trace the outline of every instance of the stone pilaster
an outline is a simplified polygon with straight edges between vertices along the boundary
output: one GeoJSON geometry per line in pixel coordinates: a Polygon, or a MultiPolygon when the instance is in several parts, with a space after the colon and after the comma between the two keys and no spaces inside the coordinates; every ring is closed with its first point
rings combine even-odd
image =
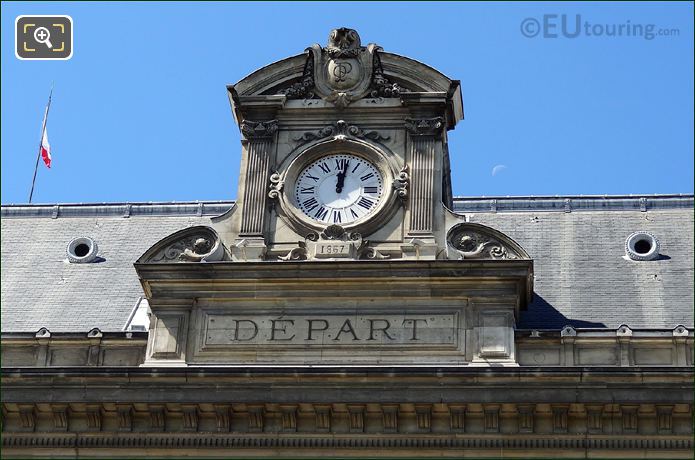
{"type": "Polygon", "coordinates": [[[240,230],[236,248],[242,248],[244,253],[238,256],[242,259],[257,259],[261,257],[265,249],[264,230],[266,207],[266,199],[268,184],[270,159],[278,126],[277,120],[261,121],[243,120],[240,125],[244,140],[246,155],[246,166],[243,186],[240,198],[241,206],[241,215],[240,230]]]}
{"type": "Polygon", "coordinates": [[[437,173],[440,169],[437,154],[437,143],[445,124],[442,117],[418,119],[406,119],[406,129],[409,135],[408,151],[410,170],[409,209],[408,236],[405,242],[411,242],[414,247],[412,251],[415,258],[433,258],[436,254],[436,245],[434,239],[434,232],[435,206],[440,198],[437,173]]]}

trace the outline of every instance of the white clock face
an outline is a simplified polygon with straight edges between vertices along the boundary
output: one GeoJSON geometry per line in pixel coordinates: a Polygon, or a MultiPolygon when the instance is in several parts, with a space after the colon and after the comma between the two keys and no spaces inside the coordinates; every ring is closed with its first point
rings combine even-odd
{"type": "Polygon", "coordinates": [[[349,224],[370,215],[377,207],[383,196],[383,178],[378,169],[369,162],[358,156],[346,153],[325,156],[313,162],[299,173],[294,192],[298,208],[307,216],[315,221],[325,224],[337,224],[342,225],[349,224]]]}

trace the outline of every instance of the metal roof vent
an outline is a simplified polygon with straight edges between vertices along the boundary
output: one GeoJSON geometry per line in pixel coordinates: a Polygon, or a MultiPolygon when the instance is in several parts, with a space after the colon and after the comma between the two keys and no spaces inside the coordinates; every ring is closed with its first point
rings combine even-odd
{"type": "Polygon", "coordinates": [[[627,257],[632,260],[642,261],[653,260],[659,257],[660,243],[653,234],[644,231],[633,232],[626,240],[625,245],[625,252],[627,257]]]}
{"type": "Polygon", "coordinates": [[[88,237],[79,237],[72,240],[67,247],[67,251],[68,261],[71,263],[89,263],[94,261],[97,257],[98,247],[96,242],[92,239],[88,237]]]}

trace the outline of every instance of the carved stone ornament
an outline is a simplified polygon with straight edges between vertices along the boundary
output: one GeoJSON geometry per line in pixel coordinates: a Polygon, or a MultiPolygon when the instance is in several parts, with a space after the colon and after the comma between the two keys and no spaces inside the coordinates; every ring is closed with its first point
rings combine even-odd
{"type": "Polygon", "coordinates": [[[284,186],[284,180],[283,182],[280,175],[278,172],[274,172],[269,179],[270,183],[269,187],[270,191],[268,193],[268,198],[275,199],[279,198],[281,192],[284,186]]]}
{"type": "Polygon", "coordinates": [[[406,118],[405,123],[406,130],[412,135],[417,136],[435,136],[442,132],[444,125],[444,121],[443,117],[433,117],[435,118],[416,119],[406,118]]]}
{"type": "Polygon", "coordinates": [[[408,169],[408,165],[405,165],[401,170],[398,175],[394,180],[393,187],[396,192],[398,197],[402,199],[406,199],[408,195],[409,177],[408,169]]]}
{"type": "Polygon", "coordinates": [[[171,235],[156,244],[151,248],[140,258],[138,262],[151,263],[207,262],[219,261],[223,259],[225,251],[220,239],[215,231],[209,227],[199,226],[182,230],[171,235]]]}
{"type": "Polygon", "coordinates": [[[462,223],[454,226],[447,232],[447,245],[454,250],[450,252],[450,258],[466,259],[490,259],[494,260],[511,259],[530,259],[527,253],[515,242],[509,237],[498,231],[480,224],[468,223],[462,223]]]}
{"type": "Polygon", "coordinates": [[[384,74],[382,65],[377,51],[374,56],[372,83],[371,97],[376,98],[387,98],[398,97],[403,93],[408,91],[401,87],[396,83],[393,83],[386,78],[384,74]]]}
{"type": "Polygon", "coordinates": [[[278,120],[260,121],[243,120],[240,124],[240,129],[243,135],[247,139],[255,139],[272,137],[278,130],[278,120]]]}
{"type": "Polygon", "coordinates": [[[301,80],[297,83],[295,83],[280,93],[286,95],[288,99],[312,99],[314,96],[313,87],[314,89],[314,59],[312,50],[307,48],[308,56],[304,68],[301,80]]]}
{"type": "Polygon", "coordinates": [[[304,241],[299,241],[297,247],[290,250],[286,255],[277,257],[280,260],[287,261],[333,259],[386,259],[390,255],[384,255],[374,248],[369,247],[369,240],[363,240],[361,234],[357,232],[346,232],[342,226],[333,224],[327,227],[320,233],[313,232],[307,235],[304,241]]]}
{"type": "Polygon", "coordinates": [[[292,138],[297,144],[297,146],[301,145],[310,141],[332,137],[336,140],[340,141],[349,137],[370,139],[374,141],[379,141],[388,140],[390,136],[383,135],[375,130],[365,131],[357,126],[349,124],[342,119],[317,131],[309,131],[305,132],[300,136],[292,138]]]}
{"type": "Polygon", "coordinates": [[[358,32],[348,28],[338,28],[331,31],[326,48],[314,43],[308,50],[308,57],[300,80],[280,92],[290,99],[310,99],[317,96],[333,104],[341,110],[354,101],[369,95],[374,98],[385,97],[397,97],[406,90],[386,79],[377,53],[380,48],[373,43],[363,48],[358,32]]]}

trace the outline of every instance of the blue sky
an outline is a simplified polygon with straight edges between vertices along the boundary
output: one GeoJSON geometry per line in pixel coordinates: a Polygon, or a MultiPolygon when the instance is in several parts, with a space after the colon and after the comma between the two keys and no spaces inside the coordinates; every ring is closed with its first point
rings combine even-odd
{"type": "Polygon", "coordinates": [[[301,52],[312,43],[325,44],[329,30],[342,26],[358,29],[364,44],[375,42],[387,51],[405,55],[433,66],[462,85],[466,118],[449,134],[455,195],[537,195],[693,193],[693,3],[455,3],[451,2],[373,3],[323,2],[299,3],[77,3],[3,2],[2,6],[1,95],[2,203],[22,203],[28,200],[44,108],[52,80],[56,86],[48,126],[53,155],[52,170],[40,165],[34,199],[36,203],[77,202],[223,200],[235,198],[240,159],[239,133],[231,115],[225,88],[263,65],[301,52]],[[14,55],[14,20],[20,14],[69,14],[74,20],[74,53],[71,60],[50,62],[20,61],[14,55]],[[606,36],[605,29],[621,25],[652,25],[669,36],[606,36]],[[579,14],[583,33],[573,38],[562,36],[559,26],[563,13],[571,26],[579,14]],[[533,20],[542,25],[545,19],[556,38],[533,35],[533,20]]]}

